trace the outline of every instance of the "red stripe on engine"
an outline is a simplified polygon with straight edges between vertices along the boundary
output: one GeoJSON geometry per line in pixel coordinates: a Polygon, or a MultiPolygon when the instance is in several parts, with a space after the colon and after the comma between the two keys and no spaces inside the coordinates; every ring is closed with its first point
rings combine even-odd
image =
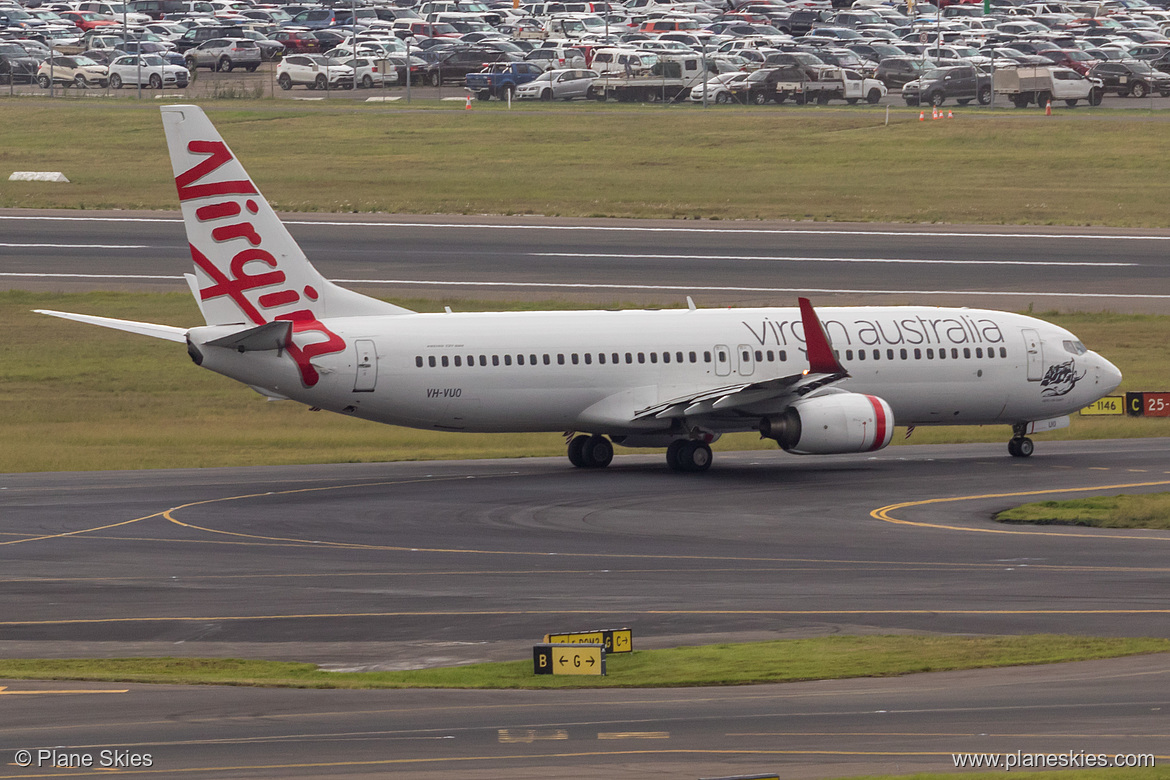
{"type": "Polygon", "coordinates": [[[874,442],[868,451],[875,451],[883,447],[887,436],[887,428],[888,424],[884,406],[881,400],[873,396],[865,396],[870,402],[874,410],[876,426],[874,442]]]}

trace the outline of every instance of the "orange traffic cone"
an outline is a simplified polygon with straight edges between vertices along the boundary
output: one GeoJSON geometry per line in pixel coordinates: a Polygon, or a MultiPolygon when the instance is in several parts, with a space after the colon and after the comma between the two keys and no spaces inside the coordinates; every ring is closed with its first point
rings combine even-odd
{"type": "Polygon", "coordinates": [[[953,112],[952,110],[948,110],[946,119],[953,119],[954,117],[953,112]]]}
{"type": "Polygon", "coordinates": [[[471,97],[470,92],[466,97],[465,110],[472,110],[471,97]]]}
{"type": "Polygon", "coordinates": [[[924,111],[920,111],[920,115],[919,120],[921,122],[925,121],[925,116],[924,111]]]}
{"type": "Polygon", "coordinates": [[[1045,113],[1048,117],[1052,115],[1052,109],[1051,100],[1047,101],[1045,113]]]}

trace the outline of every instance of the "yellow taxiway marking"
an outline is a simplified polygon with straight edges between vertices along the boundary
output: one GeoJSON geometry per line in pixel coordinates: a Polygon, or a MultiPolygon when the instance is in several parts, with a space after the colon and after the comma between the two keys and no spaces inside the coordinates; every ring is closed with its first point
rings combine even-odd
{"type": "Polygon", "coordinates": [[[5,546],[31,542],[70,537],[127,525],[161,516],[164,513],[158,512],[146,516],[90,528],[60,533],[29,537],[5,541],[0,541],[0,546],[5,546]]]}
{"type": "Polygon", "coordinates": [[[1170,536],[1140,535],[1130,535],[1107,533],[1096,534],[1067,532],[1057,532],[957,526],[904,520],[893,517],[891,513],[903,509],[937,504],[997,498],[1011,498],[1057,494],[1129,489],[1170,485],[1170,481],[1149,482],[1016,492],[929,499],[892,504],[872,511],[870,516],[888,523],[938,529],[978,533],[1083,538],[1102,540],[1170,541],[1170,536]]]}
{"type": "Polygon", "coordinates": [[[10,690],[5,686],[0,686],[0,696],[5,695],[45,695],[68,694],[117,694],[128,693],[129,689],[67,689],[57,690],[10,690]]]}
{"type": "Polygon", "coordinates": [[[498,741],[502,744],[530,744],[536,741],[554,741],[565,740],[569,738],[567,730],[563,729],[498,729],[498,741]]]}
{"type": "Polygon", "coordinates": [[[596,735],[598,740],[644,739],[670,739],[670,732],[666,731],[659,731],[657,732],[600,732],[596,735]]]}

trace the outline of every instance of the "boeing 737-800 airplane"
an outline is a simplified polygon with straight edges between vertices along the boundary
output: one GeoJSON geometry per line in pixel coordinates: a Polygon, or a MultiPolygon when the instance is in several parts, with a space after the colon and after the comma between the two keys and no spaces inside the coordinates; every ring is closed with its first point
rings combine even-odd
{"type": "Polygon", "coordinates": [[[1121,372],[1066,330],[1027,316],[968,308],[882,307],[815,309],[803,298],[798,308],[688,310],[422,314],[336,287],[311,265],[201,109],[194,106],[166,106],[162,116],[195,272],[185,275],[207,324],[189,329],[50,311],[42,313],[184,343],[194,363],[247,384],[270,398],[291,399],[316,408],[390,424],[449,431],[570,431],[569,458],[576,467],[605,467],[613,457],[613,442],[629,447],[666,447],[669,467],[684,471],[704,471],[711,463],[710,443],[726,432],[758,431],[794,454],[873,452],[890,443],[894,425],[1011,425],[1010,454],[1027,457],[1033,450],[1031,432],[1064,427],[1069,414],[1117,388],[1121,372]]]}

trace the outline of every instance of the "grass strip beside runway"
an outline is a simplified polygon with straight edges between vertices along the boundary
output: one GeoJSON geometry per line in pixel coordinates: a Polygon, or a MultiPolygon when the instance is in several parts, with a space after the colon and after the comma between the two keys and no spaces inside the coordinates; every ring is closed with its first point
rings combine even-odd
{"type": "Polygon", "coordinates": [[[1008,523],[1052,525],[1072,525],[1111,528],[1133,528],[1170,529],[1170,492],[1156,494],[1103,496],[1072,500],[1035,502],[998,513],[994,518],[998,521],[1008,523]]]}
{"type": "MultiPolygon", "coordinates": [[[[957,110],[954,121],[919,123],[919,109],[894,108],[886,126],[884,110],[772,110],[633,106],[479,107],[474,111],[425,109],[423,105],[313,106],[233,101],[207,107],[211,118],[275,208],[292,211],[472,214],[530,214],[589,217],[756,219],[1163,227],[1170,194],[1170,157],[1164,153],[1167,125],[1144,112],[1081,109],[1048,119],[1036,112],[957,110]]],[[[157,108],[29,99],[6,100],[0,131],[0,157],[11,171],[63,171],[71,184],[0,182],[0,207],[174,209],[176,194],[157,108]],[[92,153],[97,130],[101,152],[92,153]]]]}
{"type": "Polygon", "coordinates": [[[1043,664],[1170,652],[1170,639],[1085,637],[1058,635],[974,637],[946,636],[841,636],[796,640],[684,647],[609,655],[606,677],[533,675],[533,659],[396,672],[328,672],[310,664],[237,659],[169,658],[52,660],[0,660],[0,679],[75,680],[169,684],[201,684],[305,688],[452,688],[485,689],[590,687],[672,687],[755,684],[866,677],[884,677],[926,672],[1043,664]]]}
{"type": "MultiPolygon", "coordinates": [[[[314,414],[296,402],[269,403],[241,384],[193,366],[182,345],[33,314],[31,309],[46,308],[181,326],[203,323],[191,295],[183,293],[107,293],[63,294],[0,291],[0,365],[0,473],[458,459],[565,455],[561,434],[471,434],[428,431],[385,426],[325,412],[314,414]]],[[[1057,315],[1040,315],[1078,334],[1090,348],[1098,349],[1124,372],[1123,390],[1163,390],[1170,371],[1170,316],[1091,314],[1057,315]]],[[[1165,436],[1170,429],[1167,418],[1075,417],[1072,426],[1036,440],[1165,436]]],[[[907,442],[902,428],[894,435],[894,443],[1006,442],[1010,435],[1007,426],[918,428],[907,442]]],[[[440,311],[448,303],[457,311],[492,309],[577,308],[560,301],[506,303],[460,300],[394,300],[414,310],[440,311]]],[[[751,433],[726,436],[716,444],[716,450],[776,450],[776,444],[751,433]]],[[[618,449],[621,454],[643,451],[618,449]]]]}

